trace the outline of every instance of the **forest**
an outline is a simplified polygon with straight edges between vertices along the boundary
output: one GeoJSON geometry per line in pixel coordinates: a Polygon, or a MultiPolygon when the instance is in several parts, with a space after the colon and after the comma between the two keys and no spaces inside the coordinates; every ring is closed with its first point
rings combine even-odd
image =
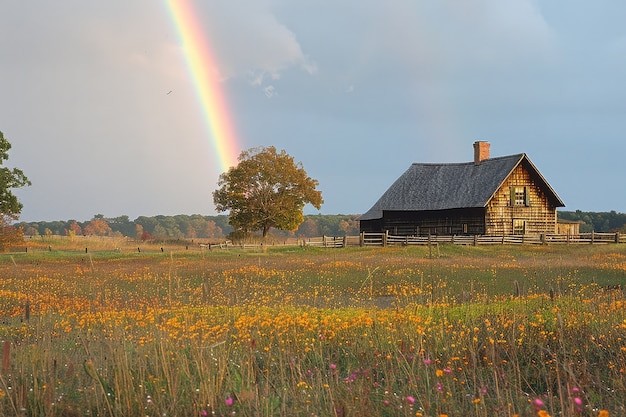
{"type": "Polygon", "coordinates": [[[582,221],[580,228],[580,232],[585,233],[594,232],[606,233],[619,232],[626,233],[626,213],[619,213],[615,211],[605,212],[585,212],[578,210],[574,211],[558,211],[558,219],[577,221],[582,221]]]}
{"type": "MultiPolygon", "coordinates": [[[[222,239],[228,237],[234,230],[229,224],[227,215],[206,216],[198,214],[169,216],[163,215],[151,216],[141,216],[132,221],[127,215],[109,218],[105,217],[101,214],[97,214],[90,220],[81,222],[73,219],[62,221],[19,222],[16,226],[21,227],[25,236],[48,236],[52,235],[71,236],[91,235],[100,236],[125,236],[140,240],[163,239],[222,239]]],[[[295,232],[272,229],[271,236],[277,239],[291,237],[301,238],[326,235],[333,236],[358,235],[359,231],[358,215],[305,215],[305,220],[295,232]]]]}
{"type": "MultiPolygon", "coordinates": [[[[26,236],[69,235],[124,236],[143,240],[156,239],[222,239],[228,237],[234,230],[229,224],[227,215],[208,216],[199,214],[167,216],[165,215],[141,216],[132,221],[127,215],[108,218],[98,213],[91,220],[85,221],[69,220],[61,221],[20,222],[16,225],[22,228],[26,236]]],[[[342,215],[315,214],[317,215],[305,215],[305,220],[296,231],[291,232],[272,229],[271,236],[278,239],[290,237],[303,238],[308,237],[357,235],[359,231],[358,215],[342,215]]],[[[581,232],[626,232],[626,213],[611,212],[586,212],[578,211],[558,211],[559,219],[583,222],[580,228],[581,232]]]]}

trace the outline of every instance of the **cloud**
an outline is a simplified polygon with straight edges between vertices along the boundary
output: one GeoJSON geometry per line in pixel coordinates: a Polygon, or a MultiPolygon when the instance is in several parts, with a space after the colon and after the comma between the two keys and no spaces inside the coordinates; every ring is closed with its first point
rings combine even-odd
{"type": "Polygon", "coordinates": [[[267,80],[279,80],[283,72],[294,68],[298,68],[308,74],[316,73],[317,65],[303,51],[293,32],[277,20],[268,2],[253,0],[234,1],[224,0],[211,3],[201,18],[205,23],[210,41],[218,58],[219,72],[224,78],[246,78],[252,86],[263,86],[267,80]]]}
{"type": "Polygon", "coordinates": [[[263,88],[263,91],[266,97],[271,98],[277,95],[278,95],[274,86],[272,85],[270,85],[263,88]]]}

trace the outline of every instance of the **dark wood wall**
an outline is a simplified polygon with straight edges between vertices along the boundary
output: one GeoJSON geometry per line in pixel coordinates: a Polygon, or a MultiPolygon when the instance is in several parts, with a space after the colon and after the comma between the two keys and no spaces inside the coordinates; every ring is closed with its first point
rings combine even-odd
{"type": "Polygon", "coordinates": [[[485,210],[481,208],[474,208],[470,209],[456,209],[432,211],[384,211],[382,219],[369,220],[360,222],[360,231],[365,232],[383,232],[387,231],[391,234],[399,236],[455,235],[464,235],[485,234],[485,210]]]}

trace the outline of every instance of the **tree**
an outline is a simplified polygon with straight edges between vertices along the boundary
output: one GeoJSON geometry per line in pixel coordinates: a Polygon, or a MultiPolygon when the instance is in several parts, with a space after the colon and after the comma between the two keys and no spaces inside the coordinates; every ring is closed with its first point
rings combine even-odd
{"type": "Polygon", "coordinates": [[[7,217],[14,220],[18,218],[23,206],[18,200],[16,196],[11,191],[11,189],[31,185],[31,183],[21,170],[15,168],[11,169],[1,165],[8,159],[8,152],[12,146],[4,137],[3,133],[0,131],[0,213],[3,217],[7,217]]]}
{"type": "Polygon", "coordinates": [[[85,235],[105,236],[109,234],[112,230],[105,219],[96,215],[84,228],[85,235]]]}
{"type": "Polygon", "coordinates": [[[229,222],[235,229],[247,233],[261,229],[264,238],[268,232],[271,227],[283,230],[296,230],[304,220],[303,209],[306,204],[311,204],[318,210],[323,202],[320,190],[316,190],[318,182],[307,175],[301,163],[295,163],[292,157],[283,150],[277,152],[275,146],[254,148],[242,152],[238,159],[238,165],[221,174],[218,183],[219,188],[212,193],[217,212],[230,211],[229,222]]]}
{"type": "Polygon", "coordinates": [[[21,170],[15,168],[11,169],[2,165],[8,158],[8,152],[12,146],[4,137],[3,133],[0,131],[0,249],[3,250],[15,243],[20,242],[23,238],[23,229],[19,227],[15,227],[10,224],[12,220],[17,220],[23,206],[12,192],[12,189],[30,185],[31,183],[21,170]]]}

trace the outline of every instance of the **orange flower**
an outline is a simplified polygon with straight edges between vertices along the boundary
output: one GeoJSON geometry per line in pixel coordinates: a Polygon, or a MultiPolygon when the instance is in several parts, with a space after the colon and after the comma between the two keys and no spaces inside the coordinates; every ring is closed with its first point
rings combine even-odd
{"type": "Polygon", "coordinates": [[[599,411],[598,417],[609,417],[609,413],[608,411],[603,409],[599,411]]]}

